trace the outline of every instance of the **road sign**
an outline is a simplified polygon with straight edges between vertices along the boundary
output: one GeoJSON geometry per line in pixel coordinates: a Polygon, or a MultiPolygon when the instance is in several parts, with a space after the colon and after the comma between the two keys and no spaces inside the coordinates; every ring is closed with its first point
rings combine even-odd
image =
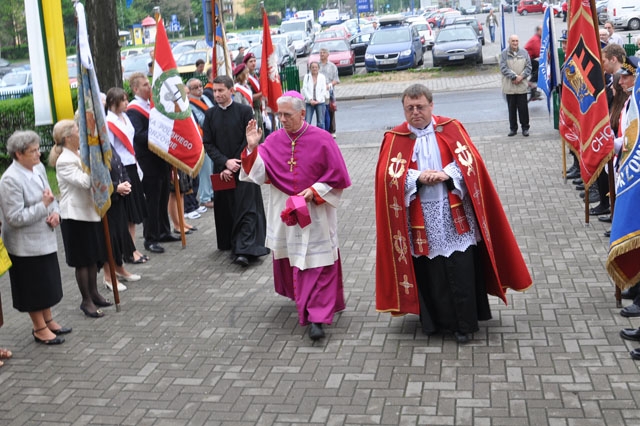
{"type": "Polygon", "coordinates": [[[374,10],[373,7],[373,0],[357,0],[357,12],[360,13],[372,12],[374,10]]]}

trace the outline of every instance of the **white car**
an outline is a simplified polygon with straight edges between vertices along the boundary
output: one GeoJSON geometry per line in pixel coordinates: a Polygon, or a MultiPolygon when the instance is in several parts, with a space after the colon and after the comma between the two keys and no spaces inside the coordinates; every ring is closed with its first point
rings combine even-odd
{"type": "Polygon", "coordinates": [[[435,33],[429,24],[424,18],[420,17],[407,18],[408,22],[417,29],[420,35],[423,46],[423,50],[426,49],[431,49],[435,42],[435,33]]]}

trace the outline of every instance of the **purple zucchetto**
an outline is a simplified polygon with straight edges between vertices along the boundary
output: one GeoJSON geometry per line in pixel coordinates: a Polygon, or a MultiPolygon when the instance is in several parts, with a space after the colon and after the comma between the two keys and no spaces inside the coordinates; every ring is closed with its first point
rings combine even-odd
{"type": "Polygon", "coordinates": [[[304,100],[304,97],[298,92],[294,90],[291,90],[286,92],[281,96],[286,97],[292,97],[297,98],[301,100],[304,100]]]}

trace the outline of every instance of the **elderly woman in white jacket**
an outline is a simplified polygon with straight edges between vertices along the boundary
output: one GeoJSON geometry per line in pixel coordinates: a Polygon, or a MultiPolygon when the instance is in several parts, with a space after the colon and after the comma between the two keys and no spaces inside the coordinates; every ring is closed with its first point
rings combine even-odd
{"type": "Polygon", "coordinates": [[[97,272],[107,259],[104,235],[100,217],[95,210],[92,196],[91,177],[83,170],[79,152],[79,132],[76,123],[71,120],[61,120],[53,127],[53,137],[55,145],[50,154],[49,161],[50,165],[55,166],[60,193],[61,228],[67,265],[75,268],[76,279],[82,298],[80,308],[87,317],[98,318],[104,316],[101,307],[113,305],[97,291],[97,272]]]}
{"type": "Polygon", "coordinates": [[[309,71],[305,76],[303,81],[302,92],[306,106],[306,110],[305,119],[310,125],[315,111],[317,127],[324,129],[325,114],[326,102],[329,98],[329,93],[327,89],[327,83],[323,74],[319,73],[319,62],[312,62],[309,66],[309,71]]]}
{"type": "Polygon", "coordinates": [[[0,205],[3,217],[2,224],[2,236],[13,265],[9,272],[13,304],[16,310],[28,313],[33,323],[32,336],[37,343],[51,345],[63,343],[65,339],[62,335],[71,332],[71,328],[62,327],[53,320],[51,308],[61,301],[63,294],[57,252],[57,240],[54,230],[60,223],[59,208],[49,185],[45,169],[40,160],[40,138],[34,131],[15,131],[7,141],[6,148],[13,161],[0,180],[0,205]]]}

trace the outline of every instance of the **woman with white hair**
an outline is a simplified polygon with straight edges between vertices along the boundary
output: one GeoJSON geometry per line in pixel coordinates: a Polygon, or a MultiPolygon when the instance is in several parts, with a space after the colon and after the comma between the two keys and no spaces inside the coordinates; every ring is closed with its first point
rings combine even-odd
{"type": "Polygon", "coordinates": [[[53,320],[51,308],[61,301],[63,295],[60,272],[57,255],[57,240],[54,230],[60,223],[59,208],[48,182],[44,166],[40,160],[40,138],[34,131],[15,131],[7,141],[6,148],[13,161],[0,180],[0,207],[3,216],[2,225],[2,236],[13,265],[9,271],[14,309],[28,313],[33,323],[32,336],[37,343],[48,345],[62,344],[66,340],[61,335],[72,332],[71,328],[63,327],[53,320]]]}

